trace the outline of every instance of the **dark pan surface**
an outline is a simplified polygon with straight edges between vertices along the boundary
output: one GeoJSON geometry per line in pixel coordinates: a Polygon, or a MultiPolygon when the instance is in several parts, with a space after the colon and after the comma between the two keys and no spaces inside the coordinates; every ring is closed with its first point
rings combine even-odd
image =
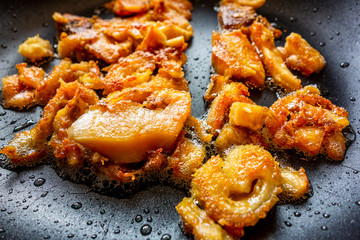
{"type": "MultiPolygon", "coordinates": [[[[70,182],[61,178],[48,165],[19,171],[11,171],[0,168],[0,238],[13,239],[159,239],[165,234],[170,234],[171,239],[186,239],[179,226],[179,218],[174,207],[186,193],[168,187],[156,186],[137,194],[129,199],[118,199],[91,192],[87,186],[70,182]],[[141,235],[141,229],[146,223],[153,229],[149,235],[141,235]],[[40,178],[45,179],[45,183],[37,188],[34,184],[40,178]]],[[[326,97],[349,111],[351,124],[356,132],[360,129],[359,119],[360,59],[360,0],[339,1],[335,0],[324,1],[316,0],[303,1],[293,0],[268,0],[267,4],[259,10],[268,19],[287,29],[286,35],[292,31],[299,33],[324,55],[328,63],[326,69],[318,75],[305,80],[304,83],[318,84],[326,97]],[[346,68],[339,67],[343,61],[351,64],[346,68]]],[[[278,205],[270,212],[265,220],[261,220],[256,226],[245,229],[245,239],[360,239],[360,187],[359,140],[351,144],[344,162],[334,163],[322,160],[311,162],[301,161],[298,156],[292,157],[292,165],[304,167],[312,184],[313,196],[303,203],[278,205]]],[[[2,1],[0,9],[1,22],[0,27],[0,77],[16,73],[14,65],[23,60],[17,52],[17,46],[27,38],[38,33],[54,43],[56,31],[51,16],[54,11],[65,12],[87,16],[91,16],[104,1],[97,0],[79,1],[32,0],[28,1],[2,1]]],[[[214,10],[215,1],[203,1],[194,2],[193,24],[195,36],[187,53],[189,60],[185,67],[187,78],[191,83],[191,89],[193,100],[193,114],[198,117],[204,115],[205,109],[202,98],[210,76],[211,33],[217,26],[216,12],[214,10]]],[[[26,112],[17,112],[1,109],[0,114],[0,142],[2,146],[8,143],[14,135],[14,128],[31,120],[35,122],[39,120],[41,113],[41,108],[33,108],[26,112]]],[[[253,93],[252,97],[257,103],[268,106],[276,100],[276,94],[266,91],[253,93]]]]}

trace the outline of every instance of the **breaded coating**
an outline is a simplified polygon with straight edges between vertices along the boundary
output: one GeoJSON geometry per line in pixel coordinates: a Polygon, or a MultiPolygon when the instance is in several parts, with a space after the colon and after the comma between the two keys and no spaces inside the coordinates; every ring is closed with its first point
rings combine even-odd
{"type": "Polygon", "coordinates": [[[302,89],[297,91],[292,94],[278,100],[270,107],[273,117],[269,117],[266,121],[266,128],[272,143],[281,148],[290,149],[297,149],[310,156],[313,156],[323,152],[330,158],[334,160],[342,160],[345,154],[345,138],[342,133],[343,128],[349,124],[348,115],[346,110],[333,104],[328,100],[320,96],[319,90],[313,86],[307,86],[302,89]]]}
{"type": "Polygon", "coordinates": [[[261,59],[256,52],[254,48],[249,41],[246,35],[239,30],[233,30],[235,31],[219,33],[213,31],[212,42],[212,64],[216,73],[229,77],[235,80],[241,80],[254,87],[261,87],[264,85],[265,75],[265,71],[262,64],[261,59]]]}
{"type": "Polygon", "coordinates": [[[250,28],[250,35],[252,42],[256,45],[257,49],[261,54],[262,60],[266,69],[268,73],[273,79],[275,84],[289,91],[297,90],[301,88],[301,80],[294,76],[286,66],[279,52],[275,47],[273,33],[260,22],[259,21],[255,21],[250,28]]]}
{"type": "Polygon", "coordinates": [[[317,73],[321,71],[325,67],[326,63],[324,58],[317,50],[310,46],[310,44],[297,33],[292,33],[286,38],[286,42],[284,48],[278,46],[278,49],[281,54],[283,59],[288,67],[292,69],[300,71],[303,74],[307,76],[311,75],[313,73],[317,73]]]}
{"type": "Polygon", "coordinates": [[[39,37],[39,33],[35,36],[29,38],[19,46],[18,52],[30,62],[32,63],[36,63],[47,58],[49,58],[53,56],[53,49],[49,41],[43,39],[39,37]]]}

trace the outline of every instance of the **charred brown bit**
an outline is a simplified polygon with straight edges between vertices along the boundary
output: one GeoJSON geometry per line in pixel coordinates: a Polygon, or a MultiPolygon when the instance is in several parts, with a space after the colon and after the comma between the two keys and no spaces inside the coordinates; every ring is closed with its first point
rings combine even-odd
{"type": "Polygon", "coordinates": [[[72,125],[67,132],[70,138],[78,142],[91,150],[95,151],[108,158],[113,162],[118,163],[128,163],[139,162],[145,160],[146,152],[161,148],[165,151],[171,151],[175,145],[178,136],[186,120],[190,113],[190,95],[185,92],[167,89],[159,91],[153,92],[148,91],[138,92],[132,95],[122,95],[118,96],[110,95],[107,99],[92,107],[76,121],[72,125]]]}
{"type": "Polygon", "coordinates": [[[240,29],[243,27],[247,27],[251,25],[253,21],[255,21],[257,15],[253,7],[245,6],[239,4],[235,2],[226,2],[222,4],[221,4],[218,15],[218,18],[221,29],[231,30],[240,29]]]}
{"type": "Polygon", "coordinates": [[[345,138],[342,133],[342,129],[349,124],[347,111],[344,109],[333,104],[328,100],[320,96],[319,91],[316,87],[308,86],[292,94],[278,100],[270,107],[273,117],[266,119],[266,128],[274,144],[282,148],[289,149],[297,149],[308,155],[313,156],[323,152],[329,157],[334,160],[342,160],[345,154],[345,138]]]}
{"type": "Polygon", "coordinates": [[[286,66],[279,52],[275,47],[273,33],[260,22],[259,21],[255,21],[250,28],[250,33],[251,39],[261,54],[262,59],[266,69],[271,77],[273,78],[275,84],[278,85],[287,90],[290,91],[296,90],[301,88],[301,81],[295,76],[294,76],[286,66]]]}
{"type": "MultiPolygon", "coordinates": [[[[29,131],[24,131],[16,134],[13,140],[6,147],[1,150],[1,153],[6,154],[13,163],[16,164],[21,165],[40,160],[45,156],[48,148],[47,139],[53,132],[53,126],[55,118],[59,124],[62,119],[69,121],[69,119],[64,119],[78,116],[76,113],[76,108],[80,109],[79,103],[82,104],[81,108],[82,110],[90,105],[95,104],[98,100],[97,94],[91,90],[86,88],[77,82],[73,82],[71,83],[65,84],[58,89],[56,94],[44,109],[43,116],[35,127],[29,131]],[[69,113],[73,116],[64,116],[69,113]]],[[[60,129],[57,129],[58,134],[61,134],[60,129]]]]}
{"type": "Polygon", "coordinates": [[[325,67],[326,63],[324,58],[317,50],[310,46],[310,44],[298,34],[292,33],[286,38],[286,42],[284,48],[280,47],[278,49],[282,56],[287,66],[292,69],[300,71],[304,75],[308,76],[313,73],[317,73],[321,71],[325,67]]]}
{"type": "Polygon", "coordinates": [[[264,85],[265,75],[265,71],[260,58],[246,36],[239,30],[235,30],[231,32],[224,32],[220,34],[216,32],[213,32],[212,41],[212,64],[216,73],[229,77],[235,80],[241,80],[252,86],[261,87],[264,85]]]}

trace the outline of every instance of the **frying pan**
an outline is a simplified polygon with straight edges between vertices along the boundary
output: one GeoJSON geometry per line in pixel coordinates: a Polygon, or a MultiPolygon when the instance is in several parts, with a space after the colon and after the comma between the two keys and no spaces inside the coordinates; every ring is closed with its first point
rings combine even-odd
{"type": "MultiPolygon", "coordinates": [[[[59,177],[51,167],[44,165],[33,168],[9,170],[0,167],[0,238],[7,239],[162,239],[186,239],[179,225],[179,217],[173,207],[185,196],[184,192],[165,186],[155,186],[139,192],[133,196],[120,199],[95,193],[83,184],[76,184],[59,177]]],[[[283,38],[275,44],[283,44],[285,36],[293,31],[301,34],[308,42],[322,53],[327,61],[327,67],[319,74],[303,79],[303,84],[317,84],[325,97],[348,110],[352,127],[356,132],[359,128],[360,53],[360,0],[336,1],[309,0],[305,1],[291,0],[269,0],[259,11],[272,22],[286,31],[283,38]]],[[[343,162],[330,162],[321,158],[316,161],[305,161],[301,156],[289,154],[288,159],[295,168],[303,165],[311,182],[312,192],[307,200],[296,204],[279,204],[270,211],[266,219],[262,220],[254,227],[245,228],[245,239],[360,239],[360,191],[359,141],[355,141],[349,148],[343,162]]],[[[22,61],[22,57],[17,53],[17,46],[29,37],[38,34],[56,44],[56,32],[51,16],[54,11],[66,12],[90,17],[95,12],[102,12],[101,5],[105,2],[100,0],[72,1],[11,0],[13,1],[2,1],[0,11],[1,20],[0,27],[0,77],[16,73],[14,65],[22,61]]],[[[210,79],[211,32],[217,28],[216,1],[196,0],[194,4],[193,21],[195,35],[187,51],[188,61],[185,67],[186,77],[190,82],[193,116],[202,117],[206,109],[202,97],[210,79]]],[[[25,112],[18,112],[5,109],[0,110],[0,143],[3,147],[12,139],[15,132],[20,129],[30,129],[41,117],[41,108],[35,107],[25,112]]],[[[251,92],[251,96],[258,104],[269,106],[276,100],[276,94],[268,90],[251,92]]],[[[51,71],[52,63],[44,67],[51,71]]],[[[355,138],[354,134],[349,134],[348,138],[355,138]]],[[[4,168],[4,157],[1,161],[4,168]]]]}

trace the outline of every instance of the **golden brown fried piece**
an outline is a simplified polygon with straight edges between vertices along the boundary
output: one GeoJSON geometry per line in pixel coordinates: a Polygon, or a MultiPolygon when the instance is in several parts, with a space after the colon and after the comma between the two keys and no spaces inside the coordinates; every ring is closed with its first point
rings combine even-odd
{"type": "MultiPolygon", "coordinates": [[[[88,89],[76,81],[71,83],[65,84],[58,89],[56,94],[49,103],[45,106],[42,117],[36,126],[29,131],[24,131],[16,134],[13,140],[9,144],[9,145],[3,148],[0,152],[7,155],[14,164],[22,165],[39,160],[46,155],[46,152],[48,148],[47,139],[53,132],[53,127],[54,119],[59,115],[58,122],[60,117],[78,100],[75,99],[81,99],[82,103],[87,103],[88,105],[95,104],[98,100],[96,93],[92,90],[88,89]],[[60,111],[64,108],[63,112],[60,111]]],[[[57,129],[60,134],[60,129],[57,129]]]]}
{"type": "Polygon", "coordinates": [[[223,228],[212,219],[208,216],[206,212],[198,207],[194,202],[193,198],[184,198],[176,207],[177,211],[181,217],[186,234],[192,234],[196,240],[230,240],[235,239],[227,233],[223,228]]]}
{"type": "Polygon", "coordinates": [[[221,29],[231,30],[240,29],[243,27],[247,27],[251,25],[253,21],[255,21],[257,15],[253,7],[248,6],[244,6],[238,3],[234,2],[223,2],[220,7],[218,15],[218,18],[221,29]]]}
{"type": "Polygon", "coordinates": [[[136,14],[144,13],[144,12],[148,11],[149,7],[149,0],[113,0],[113,1],[106,4],[106,7],[112,9],[115,14],[119,16],[130,16],[136,14]]]}
{"type": "Polygon", "coordinates": [[[265,4],[266,0],[222,0],[221,2],[222,4],[231,2],[239,4],[239,5],[248,6],[252,7],[256,9],[257,8],[259,8],[265,4]]]}
{"type": "Polygon", "coordinates": [[[222,226],[234,230],[238,229],[242,230],[243,227],[255,225],[260,218],[265,218],[268,211],[275,205],[278,200],[277,195],[281,193],[281,181],[279,166],[270,153],[258,146],[253,145],[237,146],[223,159],[218,156],[214,156],[195,173],[192,183],[192,197],[199,201],[200,206],[202,206],[208,215],[222,226]]]}
{"type": "Polygon", "coordinates": [[[4,98],[4,108],[14,108],[21,109],[30,107],[36,104],[36,90],[41,84],[45,76],[45,72],[41,68],[35,67],[27,67],[27,63],[23,63],[15,65],[18,71],[18,75],[8,76],[2,79],[2,91],[4,98]]]}
{"type": "Polygon", "coordinates": [[[229,77],[235,80],[241,80],[254,87],[261,87],[264,85],[265,75],[265,71],[260,58],[246,36],[239,30],[233,30],[235,31],[221,33],[213,32],[212,41],[212,64],[216,73],[229,77]]]}
{"type": "Polygon", "coordinates": [[[212,135],[217,136],[218,132],[227,121],[228,115],[231,105],[235,102],[243,102],[252,104],[253,102],[249,98],[245,97],[249,95],[248,89],[241,83],[236,82],[232,82],[232,83],[225,85],[222,90],[214,100],[211,105],[206,122],[209,128],[209,131],[212,135]]]}
{"type": "Polygon", "coordinates": [[[273,33],[260,22],[259,21],[255,21],[250,28],[250,36],[252,41],[255,45],[261,54],[263,62],[267,71],[270,76],[272,76],[275,84],[280,86],[288,91],[296,90],[301,88],[301,81],[295,76],[294,76],[286,66],[279,52],[275,47],[273,33]]]}
{"type": "Polygon", "coordinates": [[[149,81],[152,74],[156,67],[155,56],[150,53],[141,51],[137,51],[132,54],[124,58],[120,58],[117,63],[112,65],[109,70],[103,81],[105,86],[104,94],[108,94],[115,91],[119,91],[125,88],[133,87],[142,83],[149,81]]]}
{"type": "Polygon", "coordinates": [[[345,153],[345,138],[342,133],[342,129],[349,124],[347,111],[344,109],[333,104],[328,100],[320,96],[319,90],[316,87],[308,86],[292,94],[278,100],[272,105],[270,109],[274,117],[266,119],[266,128],[274,144],[282,148],[289,149],[297,149],[311,156],[317,155],[321,151],[325,153],[333,160],[342,160],[345,153]]]}
{"type": "Polygon", "coordinates": [[[281,187],[283,191],[281,195],[282,200],[288,201],[292,201],[297,200],[303,198],[306,193],[308,193],[309,189],[309,182],[307,177],[303,168],[301,168],[297,171],[290,167],[286,167],[288,168],[280,168],[281,176],[281,187]]]}
{"type": "Polygon", "coordinates": [[[139,162],[145,160],[147,152],[161,148],[166,152],[172,151],[176,143],[177,138],[186,120],[190,114],[190,107],[191,103],[190,94],[182,91],[178,91],[170,89],[165,89],[159,91],[151,92],[150,90],[140,91],[136,91],[132,94],[126,91],[122,94],[111,94],[104,100],[98,104],[92,107],[76,121],[72,125],[67,132],[70,138],[78,142],[91,150],[95,151],[108,158],[113,162],[118,163],[130,163],[139,162]]]}
{"type": "Polygon", "coordinates": [[[310,46],[310,44],[298,34],[292,33],[286,38],[286,42],[284,48],[278,46],[278,49],[282,56],[287,66],[292,69],[300,71],[303,74],[307,76],[315,72],[316,73],[320,72],[325,66],[326,62],[324,58],[317,50],[310,46]]]}
{"type": "Polygon", "coordinates": [[[224,125],[215,141],[215,146],[218,152],[223,154],[226,153],[233,148],[240,145],[245,145],[249,144],[258,145],[263,147],[267,147],[268,146],[259,132],[255,131],[251,131],[250,129],[242,127],[241,127],[228,124],[224,125]]]}

